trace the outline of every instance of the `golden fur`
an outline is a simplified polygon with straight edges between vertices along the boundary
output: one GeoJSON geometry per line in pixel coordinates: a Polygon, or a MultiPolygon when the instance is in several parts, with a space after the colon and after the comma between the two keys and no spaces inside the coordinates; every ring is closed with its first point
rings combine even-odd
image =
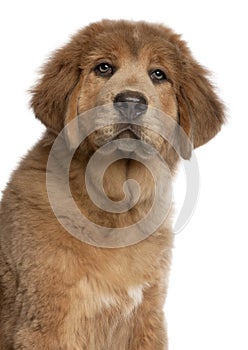
{"type": "MultiPolygon", "coordinates": [[[[46,188],[46,166],[49,153],[57,134],[78,114],[97,106],[113,103],[115,96],[122,91],[137,91],[146,97],[148,105],[161,110],[177,121],[191,140],[194,147],[200,146],[212,138],[219,130],[224,120],[223,107],[217,97],[207,76],[208,72],[195,61],[185,43],[180,37],[164,26],[140,22],[114,21],[105,20],[80,30],[66,46],[56,52],[43,69],[41,78],[34,89],[31,104],[37,117],[48,127],[46,133],[28,154],[14,173],[3,195],[0,216],[0,350],[163,350],[167,349],[167,338],[163,312],[167,286],[173,236],[169,217],[154,234],[137,244],[121,248],[100,248],[86,244],[68,234],[55,217],[48,200],[46,188]],[[102,62],[107,62],[117,68],[112,77],[103,77],[96,74],[95,67],[102,62]],[[155,84],[147,72],[157,68],[166,70],[167,81],[155,84]]],[[[144,216],[148,209],[152,195],[152,178],[144,166],[133,160],[119,160],[108,168],[104,180],[105,193],[115,201],[123,199],[122,184],[128,178],[135,179],[140,183],[142,195],[136,207],[123,214],[105,213],[89,201],[84,182],[84,173],[87,162],[97,147],[97,140],[105,140],[106,134],[104,130],[94,133],[79,147],[72,161],[70,173],[70,183],[73,196],[81,211],[98,224],[110,227],[126,227],[144,216]]],[[[174,149],[147,130],[140,128],[141,140],[145,136],[159,148],[173,173],[179,158],[174,149]]],[[[70,130],[67,134],[67,148],[74,148],[78,130],[70,130]]],[[[190,159],[191,148],[179,139],[181,157],[190,159]]]]}

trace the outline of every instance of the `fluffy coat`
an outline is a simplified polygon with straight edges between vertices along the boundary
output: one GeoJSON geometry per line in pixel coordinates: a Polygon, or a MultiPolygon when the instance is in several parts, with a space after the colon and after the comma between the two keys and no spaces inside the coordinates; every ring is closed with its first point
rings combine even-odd
{"type": "MultiPolygon", "coordinates": [[[[41,78],[32,91],[31,105],[35,114],[48,129],[41,139],[27,155],[13,174],[9,183],[3,194],[0,215],[0,350],[167,350],[168,344],[163,309],[167,289],[173,239],[170,218],[166,220],[156,232],[134,245],[118,248],[102,248],[87,244],[70,235],[57,220],[50,206],[46,186],[46,166],[50,150],[57,135],[77,115],[97,106],[113,103],[115,96],[122,91],[138,91],[147,98],[148,105],[161,110],[172,117],[183,129],[191,141],[194,148],[206,143],[219,131],[224,120],[223,106],[216,95],[208,78],[208,72],[196,62],[186,44],[176,33],[161,25],[136,22],[104,20],[80,30],[67,45],[57,51],[43,68],[41,78]],[[107,62],[116,69],[109,77],[99,76],[94,68],[102,62],[107,62]],[[157,68],[164,69],[167,79],[162,83],[154,83],[148,72],[157,68]]],[[[73,197],[82,212],[100,225],[112,227],[124,227],[136,222],[146,214],[152,198],[152,179],[145,167],[133,160],[120,160],[110,166],[106,173],[104,186],[106,194],[113,200],[117,201],[123,198],[122,183],[129,178],[135,179],[140,183],[142,195],[136,207],[120,214],[105,213],[94,205],[88,197],[84,181],[85,168],[89,159],[96,149],[94,141],[97,135],[92,135],[75,151],[70,170],[70,184],[73,197]]],[[[179,156],[165,141],[159,150],[174,174],[179,156]]],[[[191,147],[178,139],[181,157],[188,159],[191,155],[191,147]]],[[[66,147],[73,149],[78,130],[71,130],[66,139],[66,147]]],[[[152,138],[148,131],[142,130],[140,134],[152,138]]]]}

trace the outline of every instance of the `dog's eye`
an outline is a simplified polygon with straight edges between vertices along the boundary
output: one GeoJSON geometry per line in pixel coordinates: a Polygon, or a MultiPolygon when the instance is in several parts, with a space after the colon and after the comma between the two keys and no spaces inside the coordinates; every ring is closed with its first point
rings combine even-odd
{"type": "Polygon", "coordinates": [[[110,64],[106,63],[102,63],[98,65],[97,65],[95,69],[96,74],[100,75],[101,76],[105,76],[103,77],[109,76],[113,74],[113,68],[110,64]]]}
{"type": "Polygon", "coordinates": [[[167,80],[167,76],[166,75],[162,70],[158,69],[154,70],[150,73],[150,75],[151,79],[155,82],[161,82],[165,80],[167,80]]]}

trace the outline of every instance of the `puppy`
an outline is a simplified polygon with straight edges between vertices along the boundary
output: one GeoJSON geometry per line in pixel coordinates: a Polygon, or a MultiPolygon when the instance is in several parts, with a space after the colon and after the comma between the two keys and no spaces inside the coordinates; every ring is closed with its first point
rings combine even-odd
{"type": "Polygon", "coordinates": [[[0,350],[166,350],[168,345],[163,309],[167,288],[173,238],[171,223],[172,210],[169,204],[169,177],[174,174],[180,157],[190,159],[193,148],[203,145],[216,135],[224,121],[223,107],[208,79],[208,72],[195,61],[184,41],[171,30],[161,25],[136,22],[104,20],[90,25],[75,35],[69,43],[57,51],[43,68],[41,79],[32,90],[31,105],[37,118],[47,127],[45,134],[23,160],[13,175],[3,194],[0,216],[0,350]],[[152,216],[149,211],[156,198],[156,181],[160,183],[159,192],[163,205],[156,206],[152,216]],[[89,189],[100,203],[103,196],[109,205],[97,205],[89,194],[89,189]],[[87,168],[94,154],[99,154],[88,173],[87,168]],[[129,180],[136,180],[140,187],[138,200],[135,186],[129,180]],[[153,178],[152,169],[156,169],[158,177],[153,178]],[[104,175],[99,179],[100,168],[104,170],[104,175]],[[166,216],[160,211],[166,206],[166,216]],[[98,180],[102,180],[102,189],[98,185],[98,180]],[[150,214],[149,220],[142,222],[150,214]],[[121,210],[115,209],[122,204],[121,210]]]}

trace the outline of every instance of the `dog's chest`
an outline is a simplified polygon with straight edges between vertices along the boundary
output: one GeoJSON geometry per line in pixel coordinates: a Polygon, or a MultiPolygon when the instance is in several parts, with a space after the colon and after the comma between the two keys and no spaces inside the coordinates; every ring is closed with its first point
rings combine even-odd
{"type": "Polygon", "coordinates": [[[71,294],[71,308],[75,307],[80,313],[80,310],[87,317],[92,318],[97,314],[111,310],[117,310],[127,318],[131,312],[140,305],[143,299],[143,292],[146,286],[145,284],[139,284],[120,288],[108,287],[95,281],[87,281],[83,277],[74,289],[71,294]]]}
{"type": "Polygon", "coordinates": [[[106,350],[111,342],[110,338],[117,329],[125,324],[129,324],[131,318],[135,311],[142,304],[144,290],[148,286],[145,284],[139,284],[120,289],[109,288],[99,284],[99,281],[89,281],[84,277],[70,290],[69,307],[69,311],[65,319],[62,335],[64,343],[67,344],[67,342],[76,349],[81,349],[82,345],[82,338],[88,345],[90,349],[96,348],[96,341],[100,340],[102,344],[106,344],[106,350]]]}

